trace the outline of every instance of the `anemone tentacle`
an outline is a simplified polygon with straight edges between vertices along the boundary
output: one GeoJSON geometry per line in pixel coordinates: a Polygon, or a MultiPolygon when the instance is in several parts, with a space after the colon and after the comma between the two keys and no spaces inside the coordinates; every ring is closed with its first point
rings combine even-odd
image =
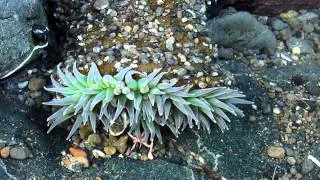
{"type": "Polygon", "coordinates": [[[243,112],[234,105],[240,104],[252,104],[252,102],[242,99],[244,96],[242,92],[224,87],[215,87],[203,89],[196,89],[190,90],[190,87],[180,86],[181,87],[174,86],[178,81],[161,82],[162,77],[167,73],[160,71],[163,69],[157,69],[146,75],[133,69],[130,67],[124,68],[115,75],[101,75],[95,63],[92,63],[87,76],[81,73],[77,69],[76,64],[73,65],[72,72],[65,68],[64,73],[58,65],[57,70],[60,82],[51,77],[52,82],[54,87],[45,89],[48,91],[60,94],[62,98],[43,103],[46,105],[61,106],[60,109],[48,118],[49,132],[59,124],[69,119],[74,118],[75,122],[67,138],[68,140],[82,124],[90,123],[92,128],[95,132],[97,121],[101,121],[107,131],[111,131],[111,126],[122,118],[126,118],[122,132],[129,126],[129,133],[133,133],[139,136],[144,133],[144,140],[153,142],[155,136],[161,143],[162,139],[160,132],[161,126],[167,126],[176,137],[188,124],[191,129],[194,124],[205,129],[210,133],[210,127],[209,120],[217,124],[222,131],[229,129],[224,121],[231,121],[226,114],[226,111],[236,116],[243,116],[243,112]],[[133,75],[140,75],[139,79],[133,78],[133,75]]]}

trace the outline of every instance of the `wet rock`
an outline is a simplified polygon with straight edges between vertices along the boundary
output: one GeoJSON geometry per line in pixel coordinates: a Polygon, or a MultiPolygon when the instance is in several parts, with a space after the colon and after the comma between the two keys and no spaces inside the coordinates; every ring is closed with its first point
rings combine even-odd
{"type": "Polygon", "coordinates": [[[231,47],[239,49],[247,48],[252,49],[267,49],[274,50],[276,47],[276,39],[274,34],[268,28],[268,27],[260,23],[255,17],[250,14],[246,12],[238,12],[233,14],[224,16],[208,21],[208,25],[207,28],[209,29],[208,33],[213,42],[222,45],[226,47],[231,47]]]}
{"type": "MultiPolygon", "coordinates": [[[[47,22],[46,15],[43,9],[41,0],[13,0],[11,1],[0,1],[0,36],[1,42],[0,55],[0,78],[16,68],[24,61],[31,52],[33,48],[37,45],[33,40],[32,26],[35,24],[41,24],[47,26],[47,22]]],[[[34,59],[39,53],[38,49],[30,59],[34,59]]]]}
{"type": "Polygon", "coordinates": [[[7,180],[12,179],[18,179],[18,178],[8,172],[7,168],[5,163],[0,159],[0,177],[4,179],[9,179],[7,180]]]}
{"type": "MultiPolygon", "coordinates": [[[[60,157],[60,153],[66,146],[65,136],[63,133],[61,135],[57,134],[53,136],[49,136],[44,132],[47,127],[41,126],[27,118],[25,112],[21,112],[22,104],[18,100],[16,101],[5,97],[1,97],[0,106],[0,122],[3,126],[0,126],[1,141],[12,143],[13,139],[15,144],[19,144],[24,147],[32,147],[32,152],[33,158],[24,159],[23,162],[13,160],[10,158],[2,159],[9,173],[19,178],[16,179],[27,179],[30,177],[42,176],[46,179],[50,179],[57,176],[56,170],[57,171],[62,174],[67,174],[57,162],[57,157],[60,157]]],[[[1,174],[4,168],[0,167],[0,172],[0,177],[8,177],[1,174]]],[[[22,153],[25,158],[26,154],[31,155],[24,150],[22,153]]],[[[40,111],[37,111],[37,115],[44,113],[40,111]]],[[[9,177],[4,179],[10,179],[9,177]]]]}
{"type": "Polygon", "coordinates": [[[309,173],[314,167],[314,163],[310,160],[309,159],[305,159],[302,163],[301,168],[302,173],[305,174],[309,173]]]}

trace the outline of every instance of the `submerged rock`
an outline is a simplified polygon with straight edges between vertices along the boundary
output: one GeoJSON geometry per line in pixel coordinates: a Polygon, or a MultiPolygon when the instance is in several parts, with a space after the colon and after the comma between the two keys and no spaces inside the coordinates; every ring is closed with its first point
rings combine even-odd
{"type": "Polygon", "coordinates": [[[268,27],[259,22],[255,17],[250,14],[246,12],[238,12],[233,14],[224,16],[208,21],[208,25],[207,28],[209,29],[208,33],[211,38],[213,42],[227,47],[231,47],[240,49],[244,48],[255,49],[267,49],[274,50],[276,47],[276,39],[274,34],[268,28],[268,27]]]}

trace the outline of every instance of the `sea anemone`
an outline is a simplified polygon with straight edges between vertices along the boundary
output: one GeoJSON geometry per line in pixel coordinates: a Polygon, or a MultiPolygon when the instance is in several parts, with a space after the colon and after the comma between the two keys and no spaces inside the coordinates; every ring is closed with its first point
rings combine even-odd
{"type": "Polygon", "coordinates": [[[201,89],[193,89],[188,86],[175,86],[177,79],[166,80],[162,80],[166,72],[162,72],[161,69],[155,69],[152,73],[146,74],[137,71],[130,67],[123,68],[116,75],[101,75],[95,63],[91,64],[88,74],[85,75],[79,72],[74,62],[71,72],[67,66],[63,72],[58,64],[57,71],[59,79],[59,83],[51,76],[53,87],[44,89],[51,92],[57,93],[61,96],[43,104],[62,107],[47,119],[49,127],[48,133],[56,126],[69,119],[74,119],[74,123],[67,138],[68,140],[81,125],[89,122],[94,132],[96,131],[97,121],[101,121],[105,130],[115,135],[119,135],[125,133],[133,134],[137,137],[143,137],[140,141],[146,143],[149,141],[153,143],[155,136],[162,143],[162,137],[160,131],[160,126],[167,126],[175,136],[178,136],[180,131],[189,126],[191,129],[194,125],[205,128],[210,133],[210,121],[216,123],[222,131],[228,128],[225,121],[231,122],[226,113],[227,112],[237,116],[243,116],[243,112],[234,105],[241,104],[251,104],[252,102],[242,99],[244,96],[241,92],[224,87],[216,87],[201,89]],[[112,126],[122,120],[122,130],[118,132],[114,132],[112,126]]]}

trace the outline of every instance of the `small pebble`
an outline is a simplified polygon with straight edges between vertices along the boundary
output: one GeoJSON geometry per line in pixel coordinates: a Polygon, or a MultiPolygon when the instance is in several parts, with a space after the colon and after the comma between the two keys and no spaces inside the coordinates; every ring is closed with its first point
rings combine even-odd
{"type": "Polygon", "coordinates": [[[43,88],[45,84],[46,83],[44,79],[40,78],[31,78],[28,85],[29,90],[33,91],[37,91],[43,88]]]}
{"type": "Polygon", "coordinates": [[[177,75],[179,76],[183,76],[187,74],[187,70],[184,68],[179,68],[177,71],[177,75]]]}
{"type": "Polygon", "coordinates": [[[141,155],[140,160],[144,161],[148,161],[149,159],[147,155],[141,155]]]}
{"type": "Polygon", "coordinates": [[[104,147],[104,151],[106,154],[107,155],[111,156],[115,154],[117,150],[115,147],[111,146],[106,146],[108,147],[104,147]]]}
{"type": "Polygon", "coordinates": [[[299,47],[295,47],[292,49],[292,53],[295,55],[300,55],[301,51],[299,47]]]}
{"type": "Polygon", "coordinates": [[[281,113],[281,112],[280,108],[276,107],[273,109],[273,113],[277,115],[281,113]]]}
{"type": "Polygon", "coordinates": [[[29,151],[24,147],[13,147],[15,148],[11,148],[10,151],[10,157],[13,159],[23,160],[29,157],[29,151]]]}
{"type": "Polygon", "coordinates": [[[26,87],[27,87],[29,82],[27,81],[22,82],[18,83],[18,87],[21,89],[25,88],[26,87]]]}
{"type": "Polygon", "coordinates": [[[283,159],[285,155],[285,151],[284,148],[275,146],[272,146],[268,148],[267,152],[270,157],[279,159],[283,159]]]}
{"type": "Polygon", "coordinates": [[[72,148],[69,148],[69,150],[72,155],[72,156],[77,157],[82,157],[87,158],[87,153],[83,150],[79,148],[74,147],[70,147],[72,148]]]}
{"type": "Polygon", "coordinates": [[[102,151],[95,149],[91,151],[93,152],[92,153],[95,158],[105,158],[106,157],[105,153],[102,152],[102,151]]]}
{"type": "Polygon", "coordinates": [[[296,159],[293,157],[287,157],[287,160],[288,164],[293,165],[296,163],[296,159]]]}
{"type": "Polygon", "coordinates": [[[98,10],[102,10],[107,8],[108,6],[109,8],[110,2],[109,4],[109,0],[95,0],[94,4],[93,5],[94,8],[98,10]]]}
{"type": "Polygon", "coordinates": [[[127,148],[127,145],[128,137],[126,134],[125,136],[121,136],[114,144],[114,145],[119,153],[123,154],[127,148]]]}
{"type": "Polygon", "coordinates": [[[90,134],[87,141],[88,143],[93,145],[100,144],[102,141],[101,137],[97,134],[90,134]]]}
{"type": "Polygon", "coordinates": [[[2,148],[0,151],[1,157],[3,158],[7,158],[9,156],[10,152],[10,147],[9,146],[2,148]]]}

